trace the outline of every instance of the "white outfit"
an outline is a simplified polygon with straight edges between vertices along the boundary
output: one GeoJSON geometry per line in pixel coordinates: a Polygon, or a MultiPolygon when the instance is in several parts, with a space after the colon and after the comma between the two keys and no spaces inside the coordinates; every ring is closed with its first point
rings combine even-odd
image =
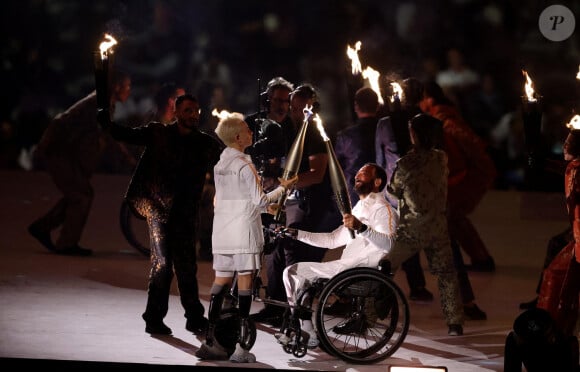
{"type": "MultiPolygon", "coordinates": [[[[266,195],[260,184],[258,175],[250,156],[228,146],[223,151],[218,162],[214,168],[215,195],[214,204],[214,215],[212,237],[212,251],[214,255],[218,255],[218,260],[214,259],[214,270],[221,271],[225,268],[219,264],[219,255],[253,254],[258,256],[264,245],[264,239],[260,214],[266,212],[266,206],[276,201],[285,191],[284,187],[280,186],[266,195]]],[[[238,271],[232,267],[231,271],[238,271]]],[[[235,262],[230,259],[229,262],[235,262]]]]}
{"type": "Polygon", "coordinates": [[[332,249],[346,245],[340,259],[326,262],[301,262],[289,266],[284,270],[283,279],[289,303],[294,305],[296,292],[305,285],[310,283],[319,278],[330,278],[347,269],[357,267],[377,267],[382,257],[389,253],[395,238],[395,234],[398,223],[398,214],[385,198],[383,193],[372,193],[363,199],[358,201],[352,211],[352,215],[368,226],[367,230],[356,234],[355,239],[351,238],[349,231],[343,224],[331,233],[313,233],[299,230],[296,239],[314,246],[332,249]]]}

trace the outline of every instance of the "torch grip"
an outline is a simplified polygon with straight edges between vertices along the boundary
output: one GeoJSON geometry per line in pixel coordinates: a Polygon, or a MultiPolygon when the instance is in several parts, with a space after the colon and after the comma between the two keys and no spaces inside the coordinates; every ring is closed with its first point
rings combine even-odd
{"type": "Polygon", "coordinates": [[[283,209],[287,198],[287,194],[285,191],[285,193],[281,195],[277,202],[277,206],[278,206],[274,219],[276,222],[280,222],[281,219],[283,214],[283,209]]]}
{"type": "Polygon", "coordinates": [[[349,232],[352,239],[356,238],[355,237],[355,234],[353,230],[351,229],[349,229],[349,232]]]}

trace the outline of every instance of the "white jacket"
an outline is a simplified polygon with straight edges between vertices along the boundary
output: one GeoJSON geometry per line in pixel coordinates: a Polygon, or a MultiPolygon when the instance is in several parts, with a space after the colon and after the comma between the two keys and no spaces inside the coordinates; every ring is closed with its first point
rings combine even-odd
{"type": "Polygon", "coordinates": [[[261,220],[261,213],[265,213],[267,205],[275,202],[286,190],[281,186],[267,194],[262,189],[257,172],[251,160],[250,156],[228,146],[222,153],[218,162],[214,168],[215,189],[213,230],[212,235],[212,253],[218,254],[260,253],[264,244],[264,239],[261,220]]]}
{"type": "Polygon", "coordinates": [[[315,233],[298,230],[297,239],[310,245],[332,249],[346,245],[340,259],[335,262],[342,265],[343,269],[355,267],[373,267],[377,266],[381,258],[390,252],[393,244],[399,217],[397,213],[388,202],[382,193],[372,193],[363,199],[358,201],[352,210],[352,214],[369,227],[359,235],[358,232],[353,240],[347,228],[342,225],[332,232],[328,233],[315,233]]]}

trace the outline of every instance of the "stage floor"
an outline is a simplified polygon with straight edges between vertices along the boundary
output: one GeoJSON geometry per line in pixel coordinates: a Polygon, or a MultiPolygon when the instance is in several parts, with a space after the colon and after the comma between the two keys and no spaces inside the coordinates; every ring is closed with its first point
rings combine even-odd
{"type": "MultiPolygon", "coordinates": [[[[252,364],[199,361],[194,354],[202,342],[185,329],[185,317],[174,285],[166,323],[174,331],[172,336],[152,337],[145,332],[141,315],[145,307],[147,278],[149,267],[148,259],[130,247],[121,234],[118,221],[119,207],[130,176],[122,175],[97,175],[94,179],[96,197],[81,244],[94,250],[93,257],[69,257],[52,254],[27,234],[26,229],[30,222],[48,209],[58,199],[58,193],[45,172],[0,171],[0,227],[0,365],[17,364],[23,366],[36,363],[45,367],[54,363],[58,367],[111,369],[128,367],[181,367],[185,366],[256,369],[347,371],[385,371],[389,365],[444,366],[451,372],[503,371],[504,340],[520,310],[518,304],[533,298],[548,238],[567,227],[563,195],[506,191],[490,191],[472,217],[496,262],[496,273],[469,273],[477,303],[488,315],[487,321],[466,321],[463,337],[449,337],[441,311],[434,278],[427,272],[428,288],[435,294],[436,300],[428,305],[410,302],[411,320],[410,331],[401,348],[389,359],[374,365],[355,365],[346,363],[316,348],[300,359],[285,353],[275,341],[272,328],[259,326],[256,344],[253,349],[258,361],[252,364]]],[[[200,261],[199,266],[200,293],[207,308],[213,274],[211,263],[200,261]]],[[[407,295],[409,290],[400,271],[394,278],[407,295]]],[[[252,312],[258,311],[263,305],[254,301],[252,312]]]]}

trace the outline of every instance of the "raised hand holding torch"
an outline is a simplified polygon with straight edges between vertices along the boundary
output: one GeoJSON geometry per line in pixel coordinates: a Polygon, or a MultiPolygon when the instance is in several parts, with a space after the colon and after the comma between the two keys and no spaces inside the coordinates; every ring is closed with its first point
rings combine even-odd
{"type": "MultiPolygon", "coordinates": [[[[351,214],[352,210],[350,197],[347,186],[346,180],[342,169],[336,157],[333,147],[329,138],[326,134],[320,118],[317,114],[314,118],[318,129],[325,143],[328,156],[328,168],[331,184],[339,210],[343,214],[351,214]]],[[[350,234],[353,239],[355,238],[354,231],[349,229],[350,234]]]]}
{"type": "Polygon", "coordinates": [[[108,110],[110,107],[109,82],[110,77],[109,70],[109,66],[111,58],[110,54],[112,54],[112,47],[118,43],[110,34],[105,34],[105,41],[101,42],[99,46],[99,51],[94,52],[93,60],[94,64],[95,81],[97,98],[97,105],[99,110],[108,110]]]}
{"type": "MultiPolygon", "coordinates": [[[[303,109],[304,119],[301,127],[287,155],[285,167],[281,178],[285,180],[294,178],[298,173],[302,159],[305,138],[310,119],[313,115],[312,106],[308,105],[303,109]]],[[[285,203],[288,196],[288,191],[281,196],[277,203],[277,209],[274,218],[275,221],[280,221],[285,203]]]]}

